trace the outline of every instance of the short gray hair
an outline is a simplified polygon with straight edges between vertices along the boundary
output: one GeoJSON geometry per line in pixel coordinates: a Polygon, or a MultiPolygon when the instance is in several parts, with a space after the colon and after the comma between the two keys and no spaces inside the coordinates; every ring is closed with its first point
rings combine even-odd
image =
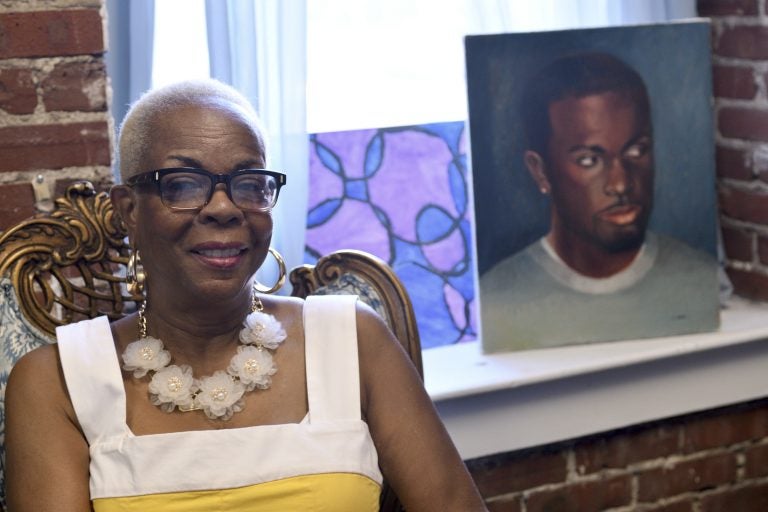
{"type": "Polygon", "coordinates": [[[130,108],[120,126],[118,148],[121,177],[123,181],[127,178],[144,170],[141,166],[152,139],[153,125],[158,117],[173,109],[183,106],[209,104],[213,102],[229,103],[240,108],[245,119],[262,138],[262,144],[266,144],[264,131],[259,117],[252,105],[244,95],[232,87],[214,79],[202,79],[179,82],[145,92],[130,108]]]}

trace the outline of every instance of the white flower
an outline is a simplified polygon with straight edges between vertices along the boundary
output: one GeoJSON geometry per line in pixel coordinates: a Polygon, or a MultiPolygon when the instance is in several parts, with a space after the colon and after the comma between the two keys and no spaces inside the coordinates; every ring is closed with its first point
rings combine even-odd
{"type": "Polygon", "coordinates": [[[245,386],[240,382],[223,371],[217,371],[211,376],[201,379],[198,383],[199,393],[196,397],[198,403],[203,409],[206,415],[211,419],[215,419],[219,418],[225,420],[230,419],[234,412],[238,412],[243,409],[242,398],[245,391],[245,386]]]}
{"type": "Polygon", "coordinates": [[[188,365],[170,365],[171,356],[158,338],[146,337],[128,344],[122,355],[124,370],[133,372],[135,378],[151,377],[148,388],[151,403],[166,412],[173,412],[177,407],[184,411],[202,409],[208,418],[226,420],[244,408],[243,393],[256,389],[268,389],[271,384],[271,376],[277,372],[272,353],[286,337],[285,331],[275,317],[258,311],[247,316],[239,336],[241,343],[226,372],[218,371],[211,376],[198,380],[194,378],[192,368],[188,365]]]}
{"type": "Polygon", "coordinates": [[[171,357],[170,353],[164,349],[162,341],[152,337],[145,337],[129,344],[122,355],[124,363],[123,368],[127,371],[133,371],[134,378],[141,378],[146,375],[148,371],[155,371],[169,364],[171,357]]]}
{"type": "Polygon", "coordinates": [[[231,375],[238,378],[245,386],[246,390],[250,391],[257,387],[260,389],[266,389],[270,387],[271,383],[271,376],[275,374],[277,370],[271,352],[250,345],[246,346],[238,346],[237,354],[232,358],[229,366],[227,372],[231,375]]]}
{"type": "Polygon", "coordinates": [[[274,316],[261,312],[257,311],[249,314],[244,321],[244,327],[240,332],[239,339],[246,344],[251,344],[260,345],[273,350],[277,348],[282,341],[286,338],[286,334],[280,322],[276,320],[274,316]]]}
{"type": "Polygon", "coordinates": [[[193,403],[193,396],[196,388],[191,367],[187,365],[178,366],[172,365],[156,371],[152,377],[148,389],[150,393],[150,398],[153,404],[160,406],[163,411],[168,412],[172,412],[176,406],[186,408],[192,407],[193,403]]]}

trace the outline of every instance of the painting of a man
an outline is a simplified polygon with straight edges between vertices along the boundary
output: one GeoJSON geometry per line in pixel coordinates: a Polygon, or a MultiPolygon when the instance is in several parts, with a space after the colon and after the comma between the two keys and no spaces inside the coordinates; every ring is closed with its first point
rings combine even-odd
{"type": "Polygon", "coordinates": [[[604,51],[562,55],[540,69],[521,91],[520,117],[525,138],[523,163],[540,193],[548,198],[549,222],[547,232],[521,250],[497,262],[480,276],[482,340],[485,352],[553,346],[569,343],[638,338],[712,330],[718,326],[716,261],[712,255],[648,228],[654,202],[655,158],[651,100],[641,74],[620,59],[604,51]]]}

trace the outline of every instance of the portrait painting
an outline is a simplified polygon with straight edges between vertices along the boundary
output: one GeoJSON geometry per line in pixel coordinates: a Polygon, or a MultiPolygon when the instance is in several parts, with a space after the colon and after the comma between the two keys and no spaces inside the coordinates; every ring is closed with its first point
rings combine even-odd
{"type": "Polygon", "coordinates": [[[693,20],[675,23],[547,32],[467,36],[466,42],[469,124],[482,346],[485,353],[550,347],[571,344],[670,336],[716,330],[719,325],[717,229],[709,23],[693,20]]]}

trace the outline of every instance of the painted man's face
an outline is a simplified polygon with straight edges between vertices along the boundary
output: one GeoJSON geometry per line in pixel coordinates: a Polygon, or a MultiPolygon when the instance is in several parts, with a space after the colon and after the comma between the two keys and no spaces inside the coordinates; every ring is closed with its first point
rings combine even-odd
{"type": "Polygon", "coordinates": [[[652,206],[654,169],[650,116],[648,112],[640,112],[627,97],[615,92],[607,92],[578,98],[572,97],[551,103],[549,110],[552,131],[544,166],[551,190],[554,211],[561,228],[609,253],[636,248],[642,244],[652,206]]]}

